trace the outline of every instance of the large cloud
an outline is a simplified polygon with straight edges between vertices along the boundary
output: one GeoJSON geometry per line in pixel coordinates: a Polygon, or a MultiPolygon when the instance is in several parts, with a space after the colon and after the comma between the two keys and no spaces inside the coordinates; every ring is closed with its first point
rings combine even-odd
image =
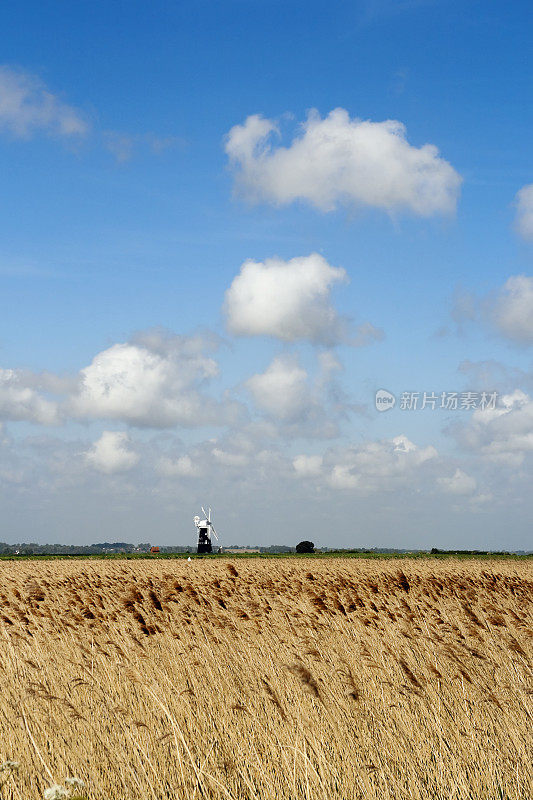
{"type": "Polygon", "coordinates": [[[204,352],[214,344],[200,336],[192,337],[163,335],[152,331],[132,342],[116,344],[96,355],[91,364],[81,371],[79,390],[70,400],[70,411],[75,416],[83,418],[118,419],[140,427],[164,428],[179,425],[191,427],[230,421],[239,411],[235,404],[218,402],[201,392],[203,385],[218,374],[218,367],[214,359],[204,352]]]}
{"type": "Polygon", "coordinates": [[[279,132],[276,123],[257,115],[249,116],[243,124],[234,126],[228,134],[225,149],[235,170],[239,189],[252,201],[266,201],[281,205],[302,199],[323,211],[331,211],[341,204],[372,207],[391,213],[407,211],[424,217],[452,213],[456,207],[461,178],[449,163],[442,158],[434,145],[426,144],[419,148],[410,145],[406,138],[404,124],[394,120],[375,122],[351,119],[346,109],[337,108],[322,119],[317,111],[311,111],[301,127],[301,133],[286,147],[273,145],[273,136],[279,132]]]}
{"type": "Polygon", "coordinates": [[[99,439],[95,442],[93,446],[86,454],[86,458],[89,464],[99,471],[108,474],[127,471],[133,468],[139,462],[139,455],[130,449],[131,438],[125,432],[108,431],[104,431],[99,439]]]}
{"type": "Polygon", "coordinates": [[[330,291],[333,284],[348,280],[344,269],[331,266],[321,255],[314,253],[305,257],[299,257],[286,261],[276,258],[267,259],[263,262],[246,261],[226,292],[225,311],[228,328],[234,335],[251,336],[271,336],[286,341],[307,340],[324,344],[333,344],[346,336],[345,323],[331,304],[330,291]]]}
{"type": "Polygon", "coordinates": [[[516,216],[516,228],[519,234],[526,240],[533,240],[533,183],[525,186],[517,193],[516,198],[517,215],[516,216]]]}
{"type": "Polygon", "coordinates": [[[88,132],[88,125],[79,111],[61,100],[49,90],[39,78],[29,73],[6,66],[0,66],[0,127],[16,138],[28,138],[39,130],[51,136],[66,137],[82,136],[88,132]]]}
{"type": "Polygon", "coordinates": [[[518,275],[509,278],[498,294],[492,315],[494,323],[500,332],[506,337],[522,344],[533,343],[533,277],[518,275]]]}
{"type": "Polygon", "coordinates": [[[0,369],[0,420],[27,421],[47,425],[64,422],[70,418],[85,420],[117,420],[141,427],[162,428],[178,426],[192,427],[233,424],[246,415],[245,409],[225,392],[217,399],[210,397],[206,390],[210,381],[219,374],[218,365],[208,352],[219,346],[215,335],[177,336],[154,330],[139,334],[133,341],[116,344],[97,354],[89,365],[82,369],[78,376],[64,377],[45,372],[38,374],[25,370],[0,369]]]}

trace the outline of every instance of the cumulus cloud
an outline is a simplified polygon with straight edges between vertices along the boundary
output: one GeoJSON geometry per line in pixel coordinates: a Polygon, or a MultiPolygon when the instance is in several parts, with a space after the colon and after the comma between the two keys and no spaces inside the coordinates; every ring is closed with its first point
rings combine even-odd
{"type": "Polygon", "coordinates": [[[62,376],[44,372],[37,374],[26,370],[0,369],[0,420],[28,421],[45,425],[58,424],[69,419],[88,420],[116,420],[140,427],[165,428],[180,425],[186,427],[233,425],[246,419],[246,409],[226,392],[216,399],[207,393],[210,381],[219,374],[218,364],[208,352],[217,348],[219,340],[213,335],[176,336],[156,329],[137,335],[132,341],[116,344],[97,354],[89,365],[83,368],[78,375],[62,376]]]}
{"type": "Polygon", "coordinates": [[[243,336],[271,336],[286,341],[309,340],[313,342],[330,345],[346,337],[345,321],[340,317],[331,303],[330,290],[333,285],[347,280],[345,269],[333,267],[319,254],[315,253],[305,257],[299,257],[286,261],[276,258],[267,259],[263,262],[245,261],[226,293],[224,307],[228,328],[232,334],[243,336]]]}
{"type": "Polygon", "coordinates": [[[287,147],[273,144],[279,130],[275,122],[257,115],[249,116],[243,124],[234,126],[227,136],[225,148],[235,172],[238,189],[253,202],[263,201],[283,205],[302,199],[325,213],[341,205],[376,208],[391,213],[407,211],[424,217],[455,212],[461,179],[453,167],[440,156],[437,148],[430,143],[418,148],[407,142],[405,126],[397,120],[374,122],[351,118],[346,110],[338,107],[323,118],[313,109],[301,126],[301,131],[287,147]]]}
{"type": "Polygon", "coordinates": [[[202,470],[198,460],[194,460],[187,454],[176,459],[172,459],[166,456],[161,458],[157,465],[157,471],[162,475],[166,477],[174,477],[174,476],[191,478],[198,477],[202,474],[202,470]]]}
{"type": "Polygon", "coordinates": [[[533,344],[533,277],[518,275],[509,278],[498,294],[492,312],[492,319],[500,333],[513,341],[524,344],[533,344]]]}
{"type": "MultiPolygon", "coordinates": [[[[214,484],[229,480],[244,484],[249,480],[256,481],[260,474],[266,477],[266,470],[273,466],[273,459],[279,456],[266,446],[267,442],[263,430],[258,430],[251,424],[240,429],[232,429],[220,438],[214,438],[199,442],[192,446],[187,453],[177,458],[171,458],[165,455],[156,461],[156,471],[165,477],[201,478],[204,485],[208,485],[212,491],[214,484]]],[[[280,456],[276,468],[282,464],[280,456]]]]}
{"type": "Polygon", "coordinates": [[[130,438],[127,433],[114,431],[104,431],[99,439],[95,442],[93,446],[86,454],[86,461],[95,469],[106,474],[129,471],[139,462],[139,455],[130,449],[130,438]]]}
{"type": "Polygon", "coordinates": [[[89,127],[79,110],[63,102],[58,96],[53,94],[38,77],[27,72],[6,66],[0,66],[0,128],[15,137],[25,139],[38,132],[57,137],[78,137],[87,134],[89,127]]]}
{"type": "Polygon", "coordinates": [[[420,447],[413,443],[404,434],[390,439],[369,442],[342,450],[332,451],[325,460],[327,471],[327,480],[332,488],[359,491],[364,493],[382,490],[391,490],[410,483],[421,466],[438,456],[434,446],[420,447]]]}
{"type": "Polygon", "coordinates": [[[495,408],[476,409],[467,424],[453,428],[452,432],[463,446],[478,452],[491,461],[513,466],[521,466],[526,455],[533,452],[533,399],[520,389],[501,397],[499,403],[495,408]]]}
{"type": "Polygon", "coordinates": [[[517,210],[515,223],[517,232],[526,240],[533,240],[533,183],[525,186],[517,193],[515,201],[517,210]]]}
{"type": "Polygon", "coordinates": [[[293,467],[298,476],[303,477],[315,477],[321,474],[323,460],[321,455],[311,455],[299,454],[293,460],[293,467]]]}
{"type": "Polygon", "coordinates": [[[38,382],[37,376],[22,370],[0,369],[0,419],[18,421],[27,421],[44,425],[50,425],[57,424],[60,420],[59,407],[56,401],[48,399],[44,394],[35,387],[38,382]]]}
{"type": "Polygon", "coordinates": [[[333,362],[325,366],[319,362],[317,370],[311,375],[301,365],[294,354],[284,354],[274,358],[264,372],[254,375],[243,384],[253,398],[255,407],[264,415],[264,419],[273,424],[274,437],[288,439],[306,437],[312,439],[322,439],[333,438],[339,434],[339,421],[354,409],[346,402],[332,375],[333,362]]]}
{"type": "Polygon", "coordinates": [[[213,347],[213,343],[200,336],[187,337],[166,335],[154,330],[141,336],[132,342],[116,344],[96,355],[91,364],[81,370],[78,392],[70,399],[70,410],[73,415],[82,418],[118,419],[140,427],[164,428],[180,425],[189,427],[227,422],[240,413],[236,404],[217,402],[200,391],[203,386],[218,374],[217,362],[204,351],[213,347]]]}
{"type": "Polygon", "coordinates": [[[437,482],[444,492],[456,495],[472,495],[476,490],[477,486],[477,482],[474,478],[458,468],[452,476],[439,478],[437,482]]]}
{"type": "Polygon", "coordinates": [[[260,409],[273,416],[285,421],[295,421],[308,414],[314,403],[310,397],[308,383],[308,375],[293,356],[279,356],[273,360],[264,373],[254,375],[246,382],[246,386],[253,396],[255,403],[260,409]]]}
{"type": "Polygon", "coordinates": [[[216,462],[226,466],[240,468],[245,466],[249,463],[250,457],[249,453],[239,452],[232,452],[215,446],[212,451],[212,455],[216,462]]]}

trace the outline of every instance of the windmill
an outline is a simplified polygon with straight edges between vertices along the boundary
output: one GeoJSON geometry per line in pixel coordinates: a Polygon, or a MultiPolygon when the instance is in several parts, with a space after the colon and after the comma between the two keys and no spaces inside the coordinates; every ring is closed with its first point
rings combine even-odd
{"type": "Polygon", "coordinates": [[[208,509],[208,514],[202,506],[202,511],[204,515],[204,520],[197,516],[194,517],[194,522],[198,532],[197,553],[212,553],[212,546],[211,535],[213,535],[218,542],[218,537],[211,521],[211,508],[208,509]]]}

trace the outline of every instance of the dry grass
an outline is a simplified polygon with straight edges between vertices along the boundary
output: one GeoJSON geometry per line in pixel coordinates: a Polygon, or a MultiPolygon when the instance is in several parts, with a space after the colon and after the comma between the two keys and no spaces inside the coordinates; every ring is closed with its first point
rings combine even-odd
{"type": "Polygon", "coordinates": [[[425,799],[435,800],[533,798],[531,763],[532,725],[531,603],[533,582],[531,562],[402,561],[401,570],[396,562],[285,560],[272,561],[72,562],[0,563],[0,762],[13,758],[21,764],[0,786],[3,800],[42,798],[45,788],[74,774],[86,782],[86,797],[110,800],[225,798],[278,800],[425,799]]]}

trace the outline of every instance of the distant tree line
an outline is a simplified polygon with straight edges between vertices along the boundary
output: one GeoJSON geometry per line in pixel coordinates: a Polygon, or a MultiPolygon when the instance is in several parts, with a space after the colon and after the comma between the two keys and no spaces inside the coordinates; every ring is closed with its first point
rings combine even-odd
{"type": "MultiPolygon", "coordinates": [[[[148,553],[152,545],[148,543],[133,544],[126,542],[105,542],[86,545],[40,544],[35,542],[11,544],[0,542],[0,555],[97,555],[105,553],[148,553]]],[[[166,546],[160,545],[159,553],[196,553],[196,545],[170,545],[166,546]]],[[[267,547],[254,547],[262,553],[289,553],[294,552],[296,548],[283,545],[271,545],[267,547]]],[[[232,545],[233,549],[250,549],[251,545],[232,545]]]]}
{"type": "MultiPolygon", "coordinates": [[[[274,544],[269,546],[247,545],[227,545],[228,549],[240,550],[253,549],[259,550],[261,554],[306,553],[319,552],[331,554],[404,554],[422,555],[426,554],[437,555],[463,555],[467,556],[486,555],[502,556],[507,555],[531,555],[533,551],[446,550],[434,547],[430,550],[419,550],[378,547],[370,548],[333,548],[323,547],[316,551],[312,542],[302,541],[294,547],[274,544]]],[[[105,542],[86,545],[77,545],[26,543],[10,544],[0,542],[0,555],[69,555],[73,556],[92,555],[98,555],[108,553],[150,553],[151,543],[105,542]]],[[[179,553],[196,553],[196,545],[168,545],[159,547],[159,552],[164,554],[179,553]]]]}
{"type": "MultiPolygon", "coordinates": [[[[152,545],[148,543],[133,544],[126,542],[105,542],[86,545],[40,544],[35,542],[11,544],[0,542],[0,555],[97,555],[107,553],[149,553],[152,545]]],[[[168,554],[175,553],[196,553],[196,545],[171,545],[165,546],[161,545],[158,549],[160,553],[168,554]]],[[[295,552],[295,548],[283,545],[271,545],[266,547],[254,546],[262,553],[268,554],[295,552]]],[[[232,549],[251,549],[251,545],[231,545],[232,549]]]]}
{"type": "Polygon", "coordinates": [[[136,545],[125,542],[106,542],[87,545],[45,544],[31,543],[22,543],[14,544],[0,543],[0,555],[96,555],[108,552],[113,553],[149,552],[151,544],[147,543],[136,545]]]}
{"type": "MultiPolygon", "coordinates": [[[[441,554],[448,555],[511,555],[511,552],[507,551],[467,550],[445,550],[433,547],[429,553],[435,555],[441,554]]],[[[513,551],[513,554],[527,554],[526,551],[513,551]]]]}

